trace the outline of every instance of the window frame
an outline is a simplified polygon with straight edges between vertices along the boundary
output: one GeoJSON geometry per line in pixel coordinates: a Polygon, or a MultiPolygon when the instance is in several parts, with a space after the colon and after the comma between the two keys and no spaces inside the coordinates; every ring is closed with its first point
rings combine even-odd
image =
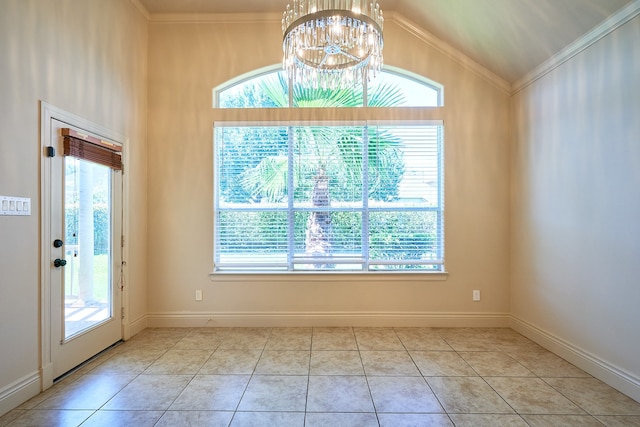
{"type": "MultiPolygon", "coordinates": [[[[368,123],[378,125],[384,125],[440,123],[443,136],[446,128],[443,118],[444,98],[444,86],[423,76],[395,67],[385,66],[383,71],[417,82],[437,91],[437,106],[410,107],[402,106],[397,107],[313,108],[300,108],[296,107],[274,108],[263,107],[251,108],[218,108],[219,92],[258,77],[282,71],[278,64],[241,75],[213,89],[213,123],[215,136],[215,127],[222,123],[239,126],[258,125],[290,125],[347,124],[368,123]],[[335,117],[341,117],[341,121],[336,121],[335,117]]],[[[216,222],[215,217],[217,186],[216,178],[212,177],[214,181],[213,230],[213,255],[214,269],[209,274],[211,280],[215,280],[216,276],[225,276],[224,281],[242,281],[244,276],[261,275],[261,281],[279,281],[296,280],[294,276],[305,275],[305,281],[321,281],[332,280],[327,276],[338,275],[366,275],[369,282],[390,274],[403,280],[417,281],[446,280],[448,276],[445,260],[445,213],[444,209],[445,171],[444,155],[445,143],[444,135],[440,141],[441,159],[439,163],[439,172],[440,198],[439,206],[442,225],[440,230],[442,238],[440,250],[442,251],[442,265],[440,271],[414,270],[357,270],[353,271],[337,270],[265,270],[261,269],[243,270],[216,270],[215,265],[216,222]]],[[[213,161],[217,171],[215,145],[214,139],[213,161]]]]}
{"type": "MultiPolygon", "coordinates": [[[[220,208],[220,180],[217,172],[220,168],[216,141],[214,138],[214,187],[213,256],[214,268],[212,274],[305,274],[311,273],[332,274],[342,273],[351,274],[425,274],[446,276],[444,246],[444,125],[443,120],[428,120],[424,121],[345,121],[297,122],[293,123],[271,122],[214,122],[214,137],[218,128],[257,127],[287,128],[290,161],[292,156],[293,136],[292,128],[303,126],[361,127],[364,141],[369,142],[369,127],[378,127],[385,128],[436,127],[437,136],[435,138],[437,170],[437,201],[435,206],[427,206],[411,209],[404,206],[388,207],[368,207],[368,197],[362,197],[362,205],[346,210],[361,215],[362,219],[361,231],[362,235],[361,259],[343,259],[344,264],[361,264],[363,269],[337,269],[295,269],[296,265],[313,263],[308,259],[297,257],[295,250],[294,216],[298,213],[311,212],[314,208],[294,206],[295,202],[291,199],[286,206],[265,208],[237,209],[237,211],[277,212],[287,212],[287,222],[284,226],[288,227],[286,262],[272,263],[254,263],[255,268],[247,267],[243,262],[219,264],[218,217],[223,212],[233,212],[234,208],[220,208]],[[403,210],[410,211],[436,212],[436,245],[437,260],[431,263],[414,261],[397,262],[373,259],[369,255],[372,234],[368,230],[371,214],[378,212],[398,212],[403,210]],[[439,270],[419,269],[381,269],[371,268],[372,265],[411,265],[409,264],[439,265],[439,270]]],[[[293,189],[293,174],[288,174],[288,187],[293,189]]],[[[344,208],[334,206],[326,210],[332,212],[344,211],[344,208]]],[[[367,152],[363,149],[363,162],[366,163],[367,152]]]]}
{"type": "MultiPolygon", "coordinates": [[[[413,82],[427,87],[435,91],[437,100],[436,105],[414,106],[406,107],[409,108],[435,108],[444,106],[444,86],[439,83],[418,74],[396,67],[385,65],[380,74],[390,74],[397,77],[401,77],[413,82]]],[[[281,65],[275,65],[258,69],[238,76],[218,86],[213,89],[213,108],[219,108],[224,109],[227,107],[220,107],[220,97],[221,93],[232,88],[246,83],[252,80],[281,72],[283,72],[281,65]]],[[[300,108],[293,105],[293,83],[290,79],[288,82],[288,106],[282,108],[300,108]]],[[[363,82],[363,105],[354,108],[371,108],[367,105],[368,101],[368,86],[367,82],[363,82]]],[[[229,109],[245,110],[240,108],[234,108],[230,107],[229,109]]],[[[252,107],[246,109],[259,108],[266,108],[264,107],[252,107]]],[[[378,109],[384,107],[374,107],[378,109]]]]}

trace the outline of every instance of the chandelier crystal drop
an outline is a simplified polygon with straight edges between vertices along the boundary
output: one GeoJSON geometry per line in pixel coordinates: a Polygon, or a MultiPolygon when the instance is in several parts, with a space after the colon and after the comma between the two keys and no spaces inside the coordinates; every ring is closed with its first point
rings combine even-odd
{"type": "Polygon", "coordinates": [[[384,20],[383,13],[378,3],[365,0],[293,0],[293,6],[288,5],[282,19],[283,43],[284,58],[283,65],[294,84],[301,84],[307,87],[333,89],[360,84],[376,77],[382,67],[383,36],[382,32],[384,20]]]}

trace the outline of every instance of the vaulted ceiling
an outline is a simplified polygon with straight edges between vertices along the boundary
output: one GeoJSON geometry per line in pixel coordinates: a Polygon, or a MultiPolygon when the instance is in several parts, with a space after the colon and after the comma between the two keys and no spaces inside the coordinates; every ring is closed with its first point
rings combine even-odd
{"type": "MultiPolygon", "coordinates": [[[[392,10],[447,43],[510,83],[515,82],[634,0],[378,0],[385,13],[392,10]]],[[[281,13],[290,1],[285,0],[138,0],[152,17],[163,14],[262,13],[281,13]]]]}

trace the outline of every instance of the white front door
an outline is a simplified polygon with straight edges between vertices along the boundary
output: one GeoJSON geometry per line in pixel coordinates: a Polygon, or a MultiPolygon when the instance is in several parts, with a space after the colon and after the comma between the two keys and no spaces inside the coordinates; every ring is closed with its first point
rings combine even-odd
{"type": "Polygon", "coordinates": [[[49,316],[42,323],[50,329],[49,355],[43,349],[43,365],[49,365],[47,377],[54,379],[62,375],[118,341],[122,338],[121,240],[122,232],[122,172],[84,158],[64,154],[64,146],[61,128],[67,128],[91,135],[90,131],[52,116],[46,118],[43,153],[43,162],[49,162],[43,169],[43,203],[48,203],[48,218],[43,218],[43,245],[48,245],[48,251],[44,250],[45,287],[48,281],[49,316]]]}

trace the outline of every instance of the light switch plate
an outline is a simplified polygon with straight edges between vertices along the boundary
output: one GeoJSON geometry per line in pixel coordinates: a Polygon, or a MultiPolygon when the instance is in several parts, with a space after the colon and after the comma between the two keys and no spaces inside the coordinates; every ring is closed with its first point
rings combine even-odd
{"type": "Polygon", "coordinates": [[[26,216],[31,215],[31,198],[16,197],[10,196],[0,196],[0,215],[9,216],[26,216]]]}

